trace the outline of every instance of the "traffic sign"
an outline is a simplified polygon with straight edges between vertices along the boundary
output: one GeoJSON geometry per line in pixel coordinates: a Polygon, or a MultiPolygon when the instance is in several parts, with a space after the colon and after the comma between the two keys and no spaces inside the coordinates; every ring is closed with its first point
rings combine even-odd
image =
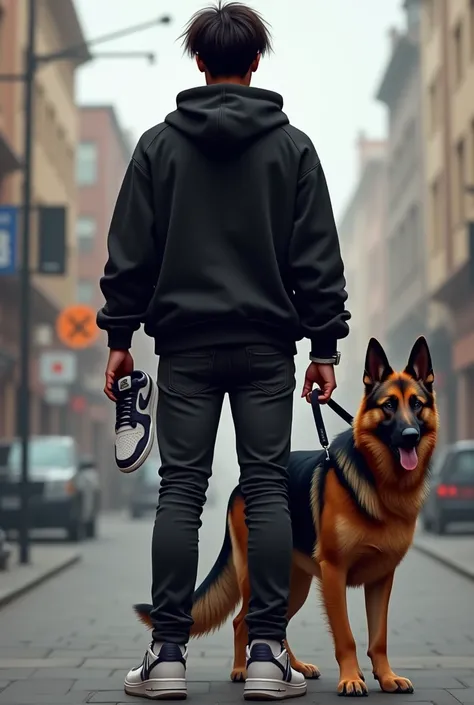
{"type": "Polygon", "coordinates": [[[95,342],[99,335],[99,330],[96,323],[96,312],[88,306],[82,304],[78,304],[69,307],[63,310],[58,317],[56,323],[56,331],[59,338],[66,346],[75,349],[81,349],[89,347],[95,342]]]}
{"type": "Polygon", "coordinates": [[[69,392],[67,387],[61,386],[50,386],[45,389],[44,395],[44,399],[47,404],[53,406],[65,406],[68,402],[69,396],[69,392]]]}
{"type": "Polygon", "coordinates": [[[18,208],[14,206],[0,206],[0,275],[6,275],[15,274],[17,267],[16,259],[17,255],[18,221],[18,208]]]}
{"type": "Polygon", "coordinates": [[[48,351],[41,353],[39,361],[39,375],[41,384],[46,386],[55,385],[71,385],[76,381],[77,375],[77,356],[71,351],[48,351]]]}

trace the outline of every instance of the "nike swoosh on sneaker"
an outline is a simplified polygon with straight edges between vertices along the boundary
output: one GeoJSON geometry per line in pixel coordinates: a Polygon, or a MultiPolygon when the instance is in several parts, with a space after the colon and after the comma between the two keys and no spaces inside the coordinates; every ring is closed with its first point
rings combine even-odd
{"type": "Polygon", "coordinates": [[[150,401],[151,395],[153,390],[152,389],[152,382],[150,381],[148,393],[146,397],[145,396],[144,398],[142,394],[139,395],[138,404],[140,410],[142,411],[146,410],[147,407],[150,401]]]}

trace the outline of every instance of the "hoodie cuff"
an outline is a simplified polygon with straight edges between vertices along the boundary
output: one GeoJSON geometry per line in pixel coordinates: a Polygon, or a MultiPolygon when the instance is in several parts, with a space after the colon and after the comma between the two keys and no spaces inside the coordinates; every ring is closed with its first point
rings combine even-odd
{"type": "Polygon", "coordinates": [[[337,349],[337,339],[329,339],[320,338],[311,340],[311,349],[310,356],[316,358],[327,360],[332,358],[336,355],[337,349]]]}
{"type": "Polygon", "coordinates": [[[133,335],[134,331],[132,329],[117,328],[108,331],[108,348],[115,350],[128,350],[131,348],[133,335]]]}

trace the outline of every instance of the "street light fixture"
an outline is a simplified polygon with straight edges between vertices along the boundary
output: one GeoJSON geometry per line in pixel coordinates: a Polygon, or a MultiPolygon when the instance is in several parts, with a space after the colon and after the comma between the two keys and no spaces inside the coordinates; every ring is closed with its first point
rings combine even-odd
{"type": "MultiPolygon", "coordinates": [[[[35,74],[39,66],[54,61],[78,58],[90,49],[89,47],[134,34],[160,24],[167,25],[173,21],[169,15],[164,15],[147,22],[94,39],[58,52],[38,56],[35,51],[35,30],[37,19],[37,0],[28,0],[28,22],[25,73],[18,75],[0,75],[0,81],[17,81],[24,82],[24,100],[25,110],[24,133],[24,172],[22,209],[23,213],[22,247],[20,277],[21,300],[20,313],[20,378],[19,415],[22,452],[21,475],[21,518],[19,536],[20,564],[29,564],[29,527],[28,516],[29,494],[29,450],[28,445],[30,433],[30,326],[30,264],[29,259],[31,234],[33,133],[34,83],[35,74]]],[[[105,55],[109,58],[147,58],[151,64],[155,61],[155,54],[148,52],[114,52],[105,55]]],[[[89,60],[101,56],[89,54],[89,60]]]]}

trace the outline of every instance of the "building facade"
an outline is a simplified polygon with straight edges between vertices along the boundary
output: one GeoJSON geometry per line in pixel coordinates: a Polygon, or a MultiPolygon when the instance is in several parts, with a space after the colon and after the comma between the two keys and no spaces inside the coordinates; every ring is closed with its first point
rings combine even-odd
{"type": "MultiPolygon", "coordinates": [[[[47,403],[45,390],[38,376],[38,360],[42,350],[60,347],[55,337],[54,326],[58,313],[65,304],[73,302],[76,284],[75,213],[76,196],[75,185],[75,150],[78,132],[77,110],[74,99],[74,71],[89,56],[85,50],[73,61],[52,62],[39,69],[35,80],[32,199],[33,205],[30,262],[32,273],[31,300],[31,398],[30,417],[32,433],[68,433],[73,423],[73,411],[47,403]],[[35,272],[38,251],[36,205],[65,206],[67,215],[67,270],[64,276],[38,276],[35,272]]],[[[7,376],[0,373],[0,434],[6,438],[18,433],[17,399],[19,384],[19,277],[17,272],[0,278],[0,347],[8,372],[7,376]]],[[[0,82],[1,147],[0,204],[21,206],[23,173],[21,168],[24,120],[23,83],[19,81],[0,82]]],[[[48,54],[85,41],[72,0],[57,3],[53,0],[43,0],[38,6],[36,29],[36,54],[48,54]]],[[[19,75],[23,74],[27,26],[27,4],[25,0],[2,0],[0,7],[0,74],[19,75]]]]}
{"type": "Polygon", "coordinates": [[[348,308],[352,315],[350,336],[340,343],[343,358],[338,376],[338,387],[346,404],[353,410],[359,403],[363,392],[362,381],[366,349],[370,337],[377,337],[383,345],[386,338],[386,244],[385,240],[386,220],[386,141],[371,140],[361,133],[358,141],[359,175],[357,185],[339,224],[339,233],[347,280],[348,308]]]}
{"type": "Polygon", "coordinates": [[[470,0],[424,0],[421,15],[421,49],[424,146],[424,202],[426,214],[426,243],[428,263],[428,285],[431,301],[430,313],[433,347],[439,352],[436,365],[438,400],[444,421],[441,425],[442,441],[474,437],[474,307],[473,242],[469,235],[470,225],[474,219],[474,199],[469,190],[474,184],[474,2],[470,0]]]}
{"type": "Polygon", "coordinates": [[[387,298],[386,302],[387,346],[394,367],[401,368],[406,364],[408,354],[415,339],[428,331],[426,272],[426,256],[423,199],[423,132],[421,90],[420,41],[420,22],[421,0],[406,0],[404,4],[406,23],[404,31],[391,30],[391,54],[377,92],[377,99],[386,106],[388,119],[387,180],[387,298]]]}
{"type": "MultiPolygon", "coordinates": [[[[107,257],[107,236],[114,207],[124,175],[132,154],[132,149],[128,138],[120,125],[114,108],[109,105],[81,105],[79,111],[80,122],[76,164],[76,181],[78,192],[78,215],[76,225],[76,234],[78,275],[76,289],[76,300],[91,307],[96,311],[104,304],[99,284],[107,257]]],[[[121,500],[119,474],[111,461],[113,454],[114,407],[103,394],[104,374],[108,352],[106,335],[102,331],[99,340],[95,346],[96,354],[89,368],[87,378],[87,392],[90,410],[92,406],[95,423],[90,429],[91,437],[86,440],[95,456],[101,456],[104,469],[102,476],[102,494],[105,506],[117,506],[121,500]]]]}

